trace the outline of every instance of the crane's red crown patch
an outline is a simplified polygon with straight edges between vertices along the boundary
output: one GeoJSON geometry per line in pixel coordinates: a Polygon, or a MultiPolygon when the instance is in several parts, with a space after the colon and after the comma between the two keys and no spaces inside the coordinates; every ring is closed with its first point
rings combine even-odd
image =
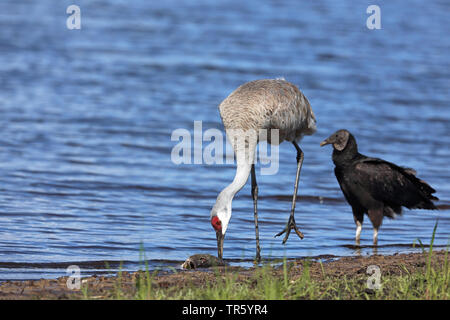
{"type": "Polygon", "coordinates": [[[211,218],[211,223],[213,227],[216,231],[221,231],[222,229],[222,225],[220,219],[216,216],[215,216],[211,218]]]}

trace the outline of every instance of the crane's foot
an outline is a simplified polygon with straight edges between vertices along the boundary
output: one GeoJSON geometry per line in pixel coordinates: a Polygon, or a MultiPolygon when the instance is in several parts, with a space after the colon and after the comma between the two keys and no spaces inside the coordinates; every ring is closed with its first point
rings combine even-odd
{"type": "Polygon", "coordinates": [[[258,265],[261,261],[261,257],[259,251],[256,256],[254,262],[253,260],[254,265],[258,265]]]}
{"type": "Polygon", "coordinates": [[[283,234],[284,233],[286,233],[282,243],[285,244],[288,239],[289,236],[292,229],[293,229],[300,238],[301,239],[305,238],[301,231],[297,228],[294,217],[292,216],[291,216],[284,230],[283,230],[274,236],[277,237],[283,234]]]}

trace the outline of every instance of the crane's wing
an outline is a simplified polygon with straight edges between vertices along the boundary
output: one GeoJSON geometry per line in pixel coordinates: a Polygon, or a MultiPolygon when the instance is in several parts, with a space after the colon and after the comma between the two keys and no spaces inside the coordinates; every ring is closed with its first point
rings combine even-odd
{"type": "Polygon", "coordinates": [[[359,185],[372,195],[373,198],[390,206],[398,208],[402,206],[409,208],[437,209],[430,200],[439,200],[431,194],[437,192],[424,181],[417,178],[413,169],[400,167],[392,163],[376,158],[364,158],[354,163],[354,173],[359,185]]]}

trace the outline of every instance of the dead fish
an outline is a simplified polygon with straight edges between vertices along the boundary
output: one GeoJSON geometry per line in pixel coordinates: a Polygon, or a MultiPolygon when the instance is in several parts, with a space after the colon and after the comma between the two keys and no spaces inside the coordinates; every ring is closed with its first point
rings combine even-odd
{"type": "Polygon", "coordinates": [[[225,266],[225,262],[221,259],[209,254],[196,254],[191,256],[182,264],[182,268],[187,269],[207,268],[215,266],[225,266]]]}

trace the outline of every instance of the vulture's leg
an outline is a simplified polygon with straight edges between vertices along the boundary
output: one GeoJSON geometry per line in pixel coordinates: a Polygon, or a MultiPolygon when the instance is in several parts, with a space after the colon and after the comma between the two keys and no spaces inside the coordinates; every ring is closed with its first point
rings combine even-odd
{"type": "Polygon", "coordinates": [[[254,219],[255,225],[256,247],[256,257],[255,259],[258,263],[261,259],[260,254],[261,248],[260,250],[259,233],[258,221],[257,204],[258,192],[258,188],[256,180],[255,168],[254,164],[252,164],[251,173],[251,179],[252,187],[251,191],[253,200],[254,208],[254,219]]]}
{"type": "Polygon", "coordinates": [[[279,236],[284,233],[286,233],[282,243],[285,244],[288,239],[290,233],[293,228],[298,236],[303,240],[304,236],[298,229],[296,225],[294,217],[296,200],[301,169],[304,157],[304,153],[303,152],[295,141],[293,141],[293,145],[294,145],[297,151],[297,168],[296,177],[293,196],[292,202],[292,206],[290,216],[287,224],[284,230],[277,234],[275,237],[279,236]]]}
{"type": "Polygon", "coordinates": [[[360,246],[360,237],[362,228],[362,224],[361,222],[357,220],[356,223],[356,230],[355,239],[356,245],[360,246]]]}
{"type": "Polygon", "coordinates": [[[373,245],[376,246],[377,246],[378,238],[378,229],[380,228],[374,228],[373,231],[373,245]]]}
{"type": "Polygon", "coordinates": [[[373,227],[373,245],[377,247],[378,237],[378,231],[383,219],[383,207],[379,208],[373,209],[368,209],[368,215],[372,223],[373,227]]]}
{"type": "Polygon", "coordinates": [[[354,221],[356,225],[355,242],[358,247],[360,244],[360,238],[364,216],[364,212],[359,212],[358,210],[354,209],[353,208],[353,213],[354,221]]]}

